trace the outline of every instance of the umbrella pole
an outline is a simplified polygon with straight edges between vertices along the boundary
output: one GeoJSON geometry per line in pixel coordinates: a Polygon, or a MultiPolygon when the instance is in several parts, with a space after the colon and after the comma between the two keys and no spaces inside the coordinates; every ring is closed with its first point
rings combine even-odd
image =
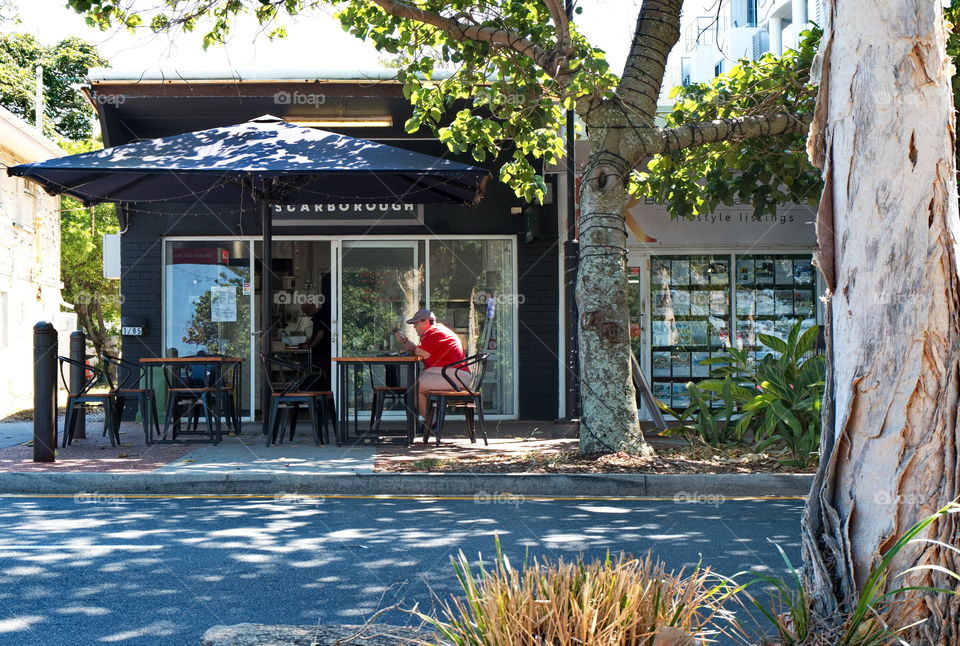
{"type": "MultiPolygon", "coordinates": [[[[265,356],[270,354],[271,344],[271,300],[273,288],[272,255],[272,219],[267,201],[262,194],[259,200],[259,205],[262,233],[261,291],[260,318],[261,340],[261,347],[260,352],[265,356]]],[[[261,382],[261,409],[263,434],[268,433],[268,414],[271,395],[264,376],[261,382]]]]}

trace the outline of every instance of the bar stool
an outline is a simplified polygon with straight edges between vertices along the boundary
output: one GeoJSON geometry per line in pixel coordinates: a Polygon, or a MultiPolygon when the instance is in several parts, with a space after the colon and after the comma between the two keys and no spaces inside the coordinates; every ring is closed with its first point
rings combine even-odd
{"type": "Polygon", "coordinates": [[[171,440],[176,440],[181,433],[180,429],[181,419],[185,413],[193,415],[195,432],[201,410],[206,419],[210,441],[217,445],[221,440],[221,423],[219,411],[217,407],[217,388],[211,384],[210,373],[202,363],[182,365],[169,365],[164,372],[167,380],[167,401],[165,425],[161,441],[167,441],[167,432],[172,428],[171,440]]]}
{"type": "Polygon", "coordinates": [[[379,431],[386,400],[391,399],[392,403],[405,401],[408,387],[400,384],[399,367],[395,365],[384,365],[384,384],[378,386],[374,380],[373,367],[368,365],[368,369],[373,396],[372,409],[369,428],[370,431],[379,431]]]}
{"type": "Polygon", "coordinates": [[[332,423],[336,440],[340,442],[339,433],[335,421],[336,417],[335,408],[332,404],[332,391],[310,390],[302,389],[305,379],[310,376],[297,364],[280,359],[276,356],[260,354],[266,383],[272,394],[268,414],[268,434],[266,446],[276,443],[282,443],[284,432],[289,420],[290,430],[290,440],[294,437],[300,407],[306,408],[310,417],[315,444],[320,445],[329,442],[327,428],[328,420],[332,423]],[[275,375],[279,375],[280,381],[274,379],[275,375]]]}
{"type": "Polygon", "coordinates": [[[154,431],[159,435],[159,423],[155,390],[141,387],[146,384],[146,367],[123,359],[102,353],[101,358],[106,366],[114,366],[117,371],[116,405],[115,410],[114,423],[118,433],[127,399],[136,400],[140,411],[142,424],[146,443],[153,443],[154,431]]]}
{"type": "Polygon", "coordinates": [[[58,356],[61,380],[68,393],[66,404],[66,412],[64,422],[64,435],[61,447],[65,447],[72,443],[78,414],[86,414],[87,407],[98,405],[103,407],[105,419],[104,424],[104,433],[109,435],[111,446],[120,445],[119,424],[114,422],[114,412],[116,408],[116,395],[113,383],[108,372],[82,362],[63,356],[58,356]],[[65,370],[66,366],[82,367],[89,376],[78,393],[70,393],[69,380],[65,370]],[[102,382],[107,385],[109,391],[102,393],[94,393],[90,392],[94,386],[102,382]]]}

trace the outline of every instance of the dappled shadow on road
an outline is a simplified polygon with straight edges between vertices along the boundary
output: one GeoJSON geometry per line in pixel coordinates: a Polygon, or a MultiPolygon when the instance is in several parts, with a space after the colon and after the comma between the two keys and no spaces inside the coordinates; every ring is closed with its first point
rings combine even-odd
{"type": "MultiPolygon", "coordinates": [[[[799,501],[730,501],[691,497],[682,501],[596,500],[536,501],[506,494],[480,495],[468,500],[319,498],[295,495],[246,499],[140,499],[104,494],[85,494],[72,498],[0,497],[0,644],[191,644],[211,625],[244,622],[290,624],[361,624],[379,610],[399,604],[431,611],[437,599],[457,591],[449,558],[460,550],[475,560],[481,552],[489,563],[496,534],[515,565],[527,557],[549,558],[602,557],[606,552],[653,553],[674,570],[700,561],[727,575],[746,568],[780,572],[784,566],[770,540],[782,544],[793,559],[799,557],[799,501]]],[[[418,624],[411,615],[392,609],[377,621],[398,624],[418,624]]]]}

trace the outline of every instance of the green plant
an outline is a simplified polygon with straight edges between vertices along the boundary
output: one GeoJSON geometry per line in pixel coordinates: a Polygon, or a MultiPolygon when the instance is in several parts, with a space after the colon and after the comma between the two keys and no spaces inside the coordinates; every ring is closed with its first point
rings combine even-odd
{"type": "Polygon", "coordinates": [[[429,471],[434,470],[443,465],[445,461],[438,458],[423,458],[415,461],[412,466],[416,470],[429,471]]]}
{"type": "Polygon", "coordinates": [[[769,352],[756,361],[749,351],[729,348],[724,355],[706,360],[702,363],[718,366],[711,371],[711,379],[700,382],[696,387],[702,391],[714,391],[711,400],[722,404],[724,411],[733,403],[739,416],[731,435],[739,440],[751,435],[756,452],[773,447],[785,449],[790,457],[783,462],[803,467],[810,466],[817,457],[821,428],[821,405],[824,387],[825,363],[823,355],[812,352],[820,327],[813,326],[804,331],[801,322],[796,322],[785,340],[761,333],[757,338],[769,352]]]}
{"type": "Polygon", "coordinates": [[[680,421],[680,426],[665,430],[663,435],[681,435],[692,444],[700,442],[715,448],[720,448],[739,443],[742,438],[737,437],[732,419],[737,411],[733,393],[747,390],[735,384],[728,375],[720,383],[718,395],[703,391],[702,384],[687,383],[686,387],[691,403],[683,412],[677,412],[661,404],[663,409],[680,421]],[[720,407],[716,406],[714,402],[720,402],[720,407]]]}
{"type": "MultiPolygon", "coordinates": [[[[730,595],[743,597],[771,623],[785,646],[800,646],[829,643],[839,646],[890,646],[903,643],[897,635],[911,626],[887,626],[883,619],[885,610],[909,593],[926,591],[939,593],[958,594],[957,590],[928,586],[904,586],[885,592],[890,565],[899,552],[910,543],[932,541],[917,536],[942,515],[960,512],[960,506],[952,502],[915,524],[894,543],[882,556],[879,562],[870,572],[850,613],[827,626],[814,626],[811,622],[811,602],[807,592],[807,583],[793,566],[781,548],[776,546],[791,573],[789,581],[761,573],[738,573],[733,579],[746,574],[755,577],[746,583],[733,589],[730,595]],[[758,583],[772,586],[772,600],[765,605],[746,590],[758,583]]],[[[937,571],[960,582],[960,575],[934,563],[912,567],[896,576],[901,576],[910,572],[924,570],[937,571]]],[[[940,544],[955,552],[960,552],[956,547],[940,544]]]]}
{"type": "Polygon", "coordinates": [[[667,572],[663,564],[650,558],[637,559],[624,555],[586,563],[581,558],[574,562],[531,562],[516,570],[504,556],[497,538],[494,568],[488,572],[482,562],[476,571],[462,552],[451,562],[465,598],[455,598],[441,606],[442,619],[413,611],[454,646],[515,646],[519,644],[548,644],[556,646],[572,646],[576,644],[601,644],[608,646],[651,644],[655,635],[668,636],[677,644],[693,643],[693,639],[723,631],[736,637],[739,633],[721,604],[728,599],[730,583],[697,566],[689,576],[667,572]]]}

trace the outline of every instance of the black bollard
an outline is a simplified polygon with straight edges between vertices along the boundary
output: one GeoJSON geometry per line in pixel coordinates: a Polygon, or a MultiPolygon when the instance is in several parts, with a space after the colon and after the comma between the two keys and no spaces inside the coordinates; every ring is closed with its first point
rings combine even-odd
{"type": "MultiPolygon", "coordinates": [[[[86,363],[86,338],[84,332],[79,330],[70,333],[70,358],[81,363],[86,363]]],[[[82,391],[86,378],[86,371],[83,367],[75,365],[71,365],[69,382],[70,388],[70,394],[78,394],[82,391]]],[[[74,439],[81,438],[86,438],[85,429],[85,415],[79,414],[75,426],[74,439]]]]}
{"type": "Polygon", "coordinates": [[[33,442],[34,452],[33,462],[54,462],[57,436],[56,374],[57,370],[58,340],[57,332],[51,323],[42,321],[34,325],[34,438],[33,442]]]}

